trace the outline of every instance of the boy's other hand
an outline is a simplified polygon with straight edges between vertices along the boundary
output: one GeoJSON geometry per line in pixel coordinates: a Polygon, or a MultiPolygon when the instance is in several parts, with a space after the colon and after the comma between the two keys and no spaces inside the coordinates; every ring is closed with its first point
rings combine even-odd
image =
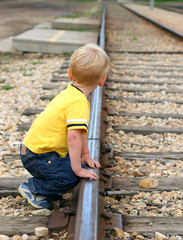
{"type": "Polygon", "coordinates": [[[82,161],[83,163],[87,163],[88,166],[92,168],[96,168],[94,167],[100,168],[101,167],[100,163],[94,160],[90,157],[89,153],[84,153],[86,154],[82,154],[82,161]]]}
{"type": "Polygon", "coordinates": [[[99,178],[95,172],[91,170],[92,171],[88,170],[82,168],[75,174],[78,176],[82,178],[91,178],[95,180],[98,180],[99,178]]]}

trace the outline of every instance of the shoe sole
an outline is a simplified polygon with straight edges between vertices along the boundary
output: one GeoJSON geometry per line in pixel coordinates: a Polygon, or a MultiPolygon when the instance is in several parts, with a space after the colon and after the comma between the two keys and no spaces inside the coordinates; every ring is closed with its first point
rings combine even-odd
{"type": "Polygon", "coordinates": [[[19,186],[18,191],[21,195],[21,196],[27,200],[30,205],[38,209],[42,209],[42,207],[40,207],[31,202],[30,199],[26,194],[24,196],[24,193],[20,188],[19,186]]]}

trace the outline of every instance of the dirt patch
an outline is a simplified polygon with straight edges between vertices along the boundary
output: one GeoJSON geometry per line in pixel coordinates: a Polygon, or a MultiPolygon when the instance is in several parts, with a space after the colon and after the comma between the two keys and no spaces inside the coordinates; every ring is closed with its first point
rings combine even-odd
{"type": "Polygon", "coordinates": [[[15,36],[21,33],[26,30],[30,29],[36,25],[45,22],[51,21],[52,19],[60,17],[69,14],[83,14],[93,10],[95,7],[96,9],[97,2],[79,2],[63,0],[62,1],[58,0],[52,0],[51,2],[48,0],[35,0],[31,1],[15,0],[9,1],[0,1],[0,40],[4,39],[11,36],[15,36]]]}

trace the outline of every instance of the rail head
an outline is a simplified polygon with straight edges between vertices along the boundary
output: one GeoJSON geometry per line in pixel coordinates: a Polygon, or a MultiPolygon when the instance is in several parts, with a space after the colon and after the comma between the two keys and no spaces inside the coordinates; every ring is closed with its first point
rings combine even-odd
{"type": "MultiPolygon", "coordinates": [[[[77,208],[76,221],[74,235],[74,240],[98,240],[98,197],[99,181],[95,181],[90,179],[82,179],[81,182],[79,195],[77,208]]],[[[91,118],[89,128],[88,141],[90,156],[94,159],[99,162],[100,158],[100,129],[101,119],[102,97],[102,88],[97,87],[92,94],[91,101],[91,118]]],[[[103,5],[103,9],[101,26],[100,35],[100,39],[99,46],[103,49],[105,49],[105,19],[106,7],[104,2],[103,5]]],[[[94,169],[98,176],[100,170],[97,169],[94,169]]]]}

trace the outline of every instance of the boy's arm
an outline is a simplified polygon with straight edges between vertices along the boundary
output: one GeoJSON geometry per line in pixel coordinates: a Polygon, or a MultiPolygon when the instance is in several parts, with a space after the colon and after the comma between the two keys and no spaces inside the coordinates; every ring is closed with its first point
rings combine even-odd
{"type": "Polygon", "coordinates": [[[87,135],[85,134],[86,135],[82,135],[82,160],[83,164],[85,162],[87,163],[89,167],[94,168],[96,166],[98,168],[102,167],[101,166],[100,163],[92,159],[89,154],[89,150],[88,146],[87,135]]]}
{"type": "Polygon", "coordinates": [[[83,147],[82,139],[81,130],[77,129],[73,129],[68,131],[68,142],[69,154],[71,162],[71,165],[72,169],[77,176],[84,178],[91,178],[96,180],[99,178],[95,172],[84,169],[81,167],[81,163],[82,145],[83,147]]]}

